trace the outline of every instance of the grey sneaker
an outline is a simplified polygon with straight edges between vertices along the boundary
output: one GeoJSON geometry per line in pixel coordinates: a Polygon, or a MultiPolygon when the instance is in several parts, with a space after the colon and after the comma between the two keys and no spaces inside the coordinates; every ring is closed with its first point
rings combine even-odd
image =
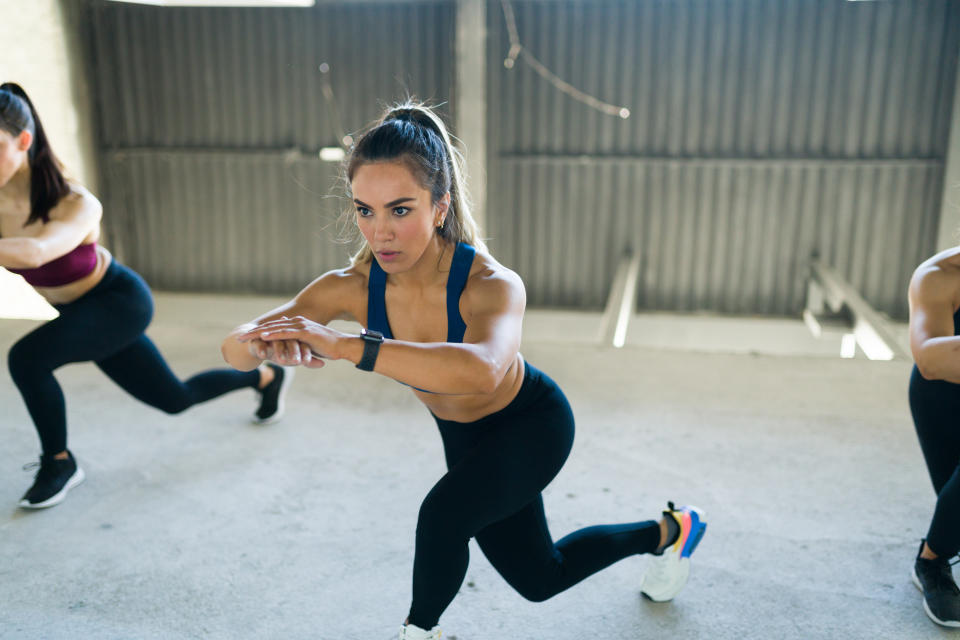
{"type": "Polygon", "coordinates": [[[59,460],[46,456],[41,456],[40,461],[25,465],[24,469],[39,467],[34,479],[34,483],[19,502],[19,506],[28,509],[38,509],[50,507],[62,502],[69,490],[81,483],[85,477],[83,470],[78,466],[72,453],[68,451],[68,459],[59,460]]]}
{"type": "Polygon", "coordinates": [[[951,565],[948,559],[940,558],[929,560],[920,557],[925,540],[921,542],[912,574],[912,579],[915,585],[923,594],[923,608],[929,618],[938,625],[955,628],[960,627],[960,592],[952,576],[951,565]]]}

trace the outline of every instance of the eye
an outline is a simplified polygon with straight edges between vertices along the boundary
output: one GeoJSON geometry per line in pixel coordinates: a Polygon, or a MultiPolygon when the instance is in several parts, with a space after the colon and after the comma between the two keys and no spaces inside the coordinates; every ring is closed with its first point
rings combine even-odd
{"type": "Polygon", "coordinates": [[[364,207],[357,207],[357,211],[360,217],[368,217],[372,215],[372,213],[368,208],[364,207]]]}
{"type": "Polygon", "coordinates": [[[404,216],[408,214],[410,210],[409,208],[400,206],[393,209],[393,213],[398,216],[404,216]]]}

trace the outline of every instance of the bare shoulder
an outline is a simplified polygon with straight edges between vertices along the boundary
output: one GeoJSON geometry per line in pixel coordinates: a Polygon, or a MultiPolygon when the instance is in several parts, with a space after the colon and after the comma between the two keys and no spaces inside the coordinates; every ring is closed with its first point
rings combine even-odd
{"type": "Polygon", "coordinates": [[[72,221],[81,218],[99,221],[102,214],[102,205],[94,195],[81,184],[69,182],[70,192],[59,201],[49,212],[50,219],[60,221],[72,221]]]}
{"type": "Polygon", "coordinates": [[[329,271],[315,279],[296,296],[297,306],[305,310],[308,316],[322,318],[327,321],[335,319],[355,320],[364,315],[367,292],[367,281],[369,274],[369,265],[353,265],[329,271]]]}
{"type": "Polygon", "coordinates": [[[948,301],[955,302],[960,300],[960,247],[955,247],[939,253],[926,260],[917,267],[912,276],[909,287],[909,295],[911,302],[915,304],[934,303],[948,301]]]}
{"type": "Polygon", "coordinates": [[[356,266],[352,265],[346,267],[329,271],[316,278],[304,289],[301,295],[306,294],[310,295],[317,294],[366,294],[367,281],[369,274],[369,265],[362,265],[356,266]]]}
{"type": "Polygon", "coordinates": [[[489,254],[478,251],[475,256],[461,300],[467,303],[466,311],[469,313],[483,310],[498,309],[507,310],[518,309],[522,314],[526,301],[525,287],[522,280],[515,272],[499,263],[489,254]]]}

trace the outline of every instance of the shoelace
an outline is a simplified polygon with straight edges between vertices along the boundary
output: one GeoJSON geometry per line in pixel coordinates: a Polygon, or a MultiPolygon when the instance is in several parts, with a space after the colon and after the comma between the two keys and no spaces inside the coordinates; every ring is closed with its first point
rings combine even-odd
{"type": "Polygon", "coordinates": [[[33,461],[22,466],[22,470],[29,471],[34,469],[38,470],[34,477],[36,482],[48,479],[47,478],[56,474],[56,466],[52,463],[44,465],[41,461],[33,461]]]}

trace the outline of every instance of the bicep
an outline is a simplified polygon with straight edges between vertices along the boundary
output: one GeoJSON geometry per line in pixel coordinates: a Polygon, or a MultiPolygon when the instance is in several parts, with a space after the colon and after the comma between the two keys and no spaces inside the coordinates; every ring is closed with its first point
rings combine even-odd
{"type": "Polygon", "coordinates": [[[509,280],[484,284],[472,297],[472,309],[463,342],[480,346],[489,351],[490,357],[502,366],[510,365],[520,346],[525,299],[522,283],[517,279],[516,283],[509,280]]]}
{"type": "Polygon", "coordinates": [[[931,281],[928,276],[926,280],[913,283],[910,292],[910,322],[909,327],[911,348],[915,355],[924,344],[931,339],[954,336],[954,327],[953,316],[955,311],[953,301],[948,291],[941,287],[939,282],[931,281]]]}

